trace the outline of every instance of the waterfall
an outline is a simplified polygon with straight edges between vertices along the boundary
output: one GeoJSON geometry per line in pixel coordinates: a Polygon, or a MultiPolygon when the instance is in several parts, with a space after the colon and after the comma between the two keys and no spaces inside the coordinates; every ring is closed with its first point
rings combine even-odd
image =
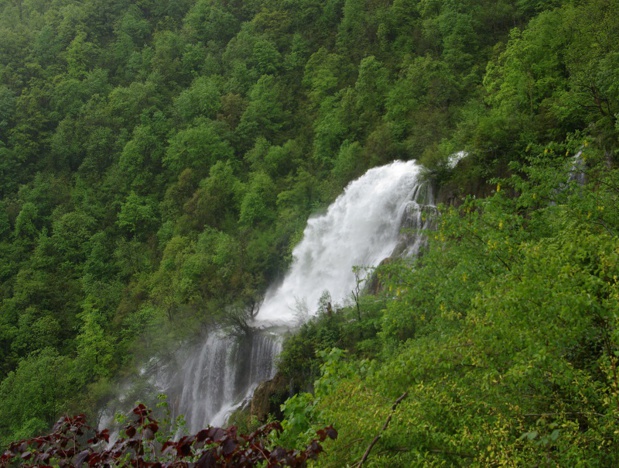
{"type": "Polygon", "coordinates": [[[423,227],[423,206],[433,204],[429,188],[419,182],[421,168],[414,161],[404,162],[397,161],[388,165],[372,169],[360,178],[352,182],[328,209],[326,213],[309,219],[302,240],[293,252],[294,261],[282,284],[268,291],[257,318],[258,325],[294,325],[305,310],[311,315],[317,308],[319,300],[324,291],[328,291],[332,301],[338,303],[345,302],[354,288],[356,279],[352,268],[356,266],[372,268],[391,255],[406,237],[410,246],[405,249],[409,255],[421,246],[422,236],[401,233],[402,227],[418,231],[423,227]]]}
{"type": "Polygon", "coordinates": [[[361,272],[370,271],[386,258],[395,255],[415,255],[424,242],[423,230],[428,226],[427,210],[432,210],[433,202],[429,187],[419,182],[421,169],[415,162],[396,162],[372,169],[349,185],[324,214],[309,219],[302,240],[293,251],[293,262],[282,282],[269,290],[249,332],[238,336],[230,335],[221,330],[211,332],[202,343],[176,356],[174,362],[156,362],[151,373],[151,384],[168,397],[173,416],[184,414],[187,432],[194,433],[208,425],[223,425],[232,411],[250,400],[258,384],[273,377],[275,373],[275,360],[281,349],[283,333],[316,313],[321,296],[327,291],[333,304],[346,305],[360,277],[353,274],[353,267],[362,267],[361,272]]]}
{"type": "Polygon", "coordinates": [[[275,360],[281,349],[281,336],[271,333],[256,330],[241,337],[226,334],[219,330],[209,334],[203,343],[194,349],[187,358],[179,373],[175,373],[174,377],[167,381],[180,384],[177,389],[172,385],[166,386],[175,415],[184,414],[187,432],[195,433],[208,425],[220,426],[224,424],[231,412],[244,402],[249,401],[257,385],[262,381],[272,378],[275,370],[274,366],[275,360]]]}

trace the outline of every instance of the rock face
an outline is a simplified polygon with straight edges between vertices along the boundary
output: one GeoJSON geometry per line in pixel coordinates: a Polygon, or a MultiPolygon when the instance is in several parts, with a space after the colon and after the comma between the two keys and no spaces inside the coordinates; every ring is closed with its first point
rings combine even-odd
{"type": "Polygon", "coordinates": [[[262,382],[256,389],[251,400],[250,411],[251,416],[256,418],[263,423],[270,413],[278,417],[281,415],[280,406],[290,395],[286,379],[278,372],[273,379],[262,382]]]}
{"type": "MultiPolygon", "coordinates": [[[[376,273],[373,273],[368,279],[365,286],[366,292],[370,294],[375,295],[379,294],[383,289],[383,285],[376,273]]],[[[379,263],[379,267],[386,265],[394,261],[394,257],[388,257],[379,263]]]]}

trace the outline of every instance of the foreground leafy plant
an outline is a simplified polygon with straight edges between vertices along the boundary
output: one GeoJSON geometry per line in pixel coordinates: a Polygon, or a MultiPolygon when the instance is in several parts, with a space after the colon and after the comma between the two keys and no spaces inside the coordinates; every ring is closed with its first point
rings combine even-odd
{"type": "Polygon", "coordinates": [[[269,467],[289,466],[294,467],[305,466],[308,459],[316,459],[323,449],[320,443],[328,438],[337,439],[337,432],[331,425],[316,432],[317,438],[310,441],[305,450],[290,450],[280,447],[271,447],[268,436],[273,432],[279,432],[283,429],[279,422],[270,422],[248,435],[238,434],[235,425],[228,428],[210,427],[190,436],[185,436],[177,440],[158,442],[155,436],[159,430],[159,423],[153,418],[151,410],[141,404],[133,408],[130,420],[123,430],[124,435],[112,443],[108,428],[100,431],[88,425],[84,415],[62,417],[55,425],[50,434],[13,443],[0,458],[0,468],[20,465],[26,467],[43,466],[83,466],[94,467],[105,466],[166,467],[248,467],[263,463],[269,467]]]}

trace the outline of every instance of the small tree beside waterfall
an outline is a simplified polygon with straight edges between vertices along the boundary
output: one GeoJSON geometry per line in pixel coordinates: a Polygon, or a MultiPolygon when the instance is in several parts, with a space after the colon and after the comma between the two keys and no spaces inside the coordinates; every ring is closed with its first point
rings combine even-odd
{"type": "Polygon", "coordinates": [[[356,309],[357,315],[358,320],[361,321],[361,313],[360,298],[364,288],[363,287],[364,283],[366,283],[368,276],[368,267],[354,266],[352,270],[355,278],[355,283],[354,288],[351,292],[351,296],[353,300],[356,309]]]}

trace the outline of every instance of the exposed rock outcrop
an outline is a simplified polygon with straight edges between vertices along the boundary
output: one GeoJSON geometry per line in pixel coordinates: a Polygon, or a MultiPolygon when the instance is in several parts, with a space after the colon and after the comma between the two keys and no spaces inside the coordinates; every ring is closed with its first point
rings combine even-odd
{"type": "Polygon", "coordinates": [[[289,389],[285,378],[279,372],[273,379],[265,381],[259,384],[254,393],[250,406],[250,412],[251,416],[256,418],[262,422],[266,420],[269,414],[273,414],[277,417],[281,416],[280,406],[289,396],[289,389]]]}

